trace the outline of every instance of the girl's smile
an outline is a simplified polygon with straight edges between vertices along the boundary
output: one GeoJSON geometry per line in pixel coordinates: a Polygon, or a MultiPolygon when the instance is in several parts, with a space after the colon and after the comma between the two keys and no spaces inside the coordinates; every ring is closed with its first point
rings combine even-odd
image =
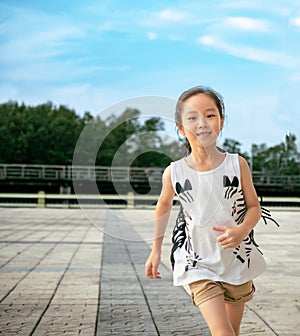
{"type": "Polygon", "coordinates": [[[182,123],[178,127],[181,134],[186,136],[190,142],[192,147],[199,145],[205,146],[216,142],[216,140],[222,128],[224,120],[224,117],[221,116],[217,107],[213,99],[207,95],[201,94],[196,95],[191,97],[186,100],[182,113],[182,123]]]}
{"type": "Polygon", "coordinates": [[[207,131],[205,132],[200,132],[196,133],[196,136],[199,137],[205,138],[210,136],[212,133],[211,131],[207,131]]]}

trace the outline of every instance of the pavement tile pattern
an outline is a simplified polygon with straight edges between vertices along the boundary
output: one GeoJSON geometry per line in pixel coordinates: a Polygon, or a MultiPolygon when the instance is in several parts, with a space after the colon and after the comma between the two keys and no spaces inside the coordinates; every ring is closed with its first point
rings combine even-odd
{"type": "MultiPolygon", "coordinates": [[[[93,210],[94,218],[99,220],[94,222],[79,209],[45,208],[0,208],[0,335],[134,335],[168,336],[175,335],[209,335],[206,325],[197,308],[193,306],[189,297],[183,288],[173,287],[169,259],[170,242],[166,236],[163,255],[163,263],[160,269],[163,279],[158,281],[150,280],[144,276],[144,263],[150,251],[152,224],[141,224],[136,219],[153,217],[153,210],[146,209],[134,210],[109,209],[105,208],[93,210]]],[[[240,335],[300,335],[300,284],[299,242],[300,234],[299,211],[279,211],[274,213],[281,225],[280,229],[260,225],[255,238],[260,242],[269,266],[267,271],[256,280],[257,294],[247,305],[240,335]]]]}

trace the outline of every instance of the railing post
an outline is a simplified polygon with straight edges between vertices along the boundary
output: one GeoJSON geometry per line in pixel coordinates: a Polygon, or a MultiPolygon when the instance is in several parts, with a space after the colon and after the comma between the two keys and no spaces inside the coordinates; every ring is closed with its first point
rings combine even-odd
{"type": "Polygon", "coordinates": [[[134,199],[134,193],[132,192],[128,192],[127,195],[128,199],[127,197],[127,208],[134,208],[135,204],[134,199]]]}
{"type": "Polygon", "coordinates": [[[38,194],[37,203],[37,207],[43,207],[44,209],[45,205],[45,192],[43,191],[39,191],[38,194]]]}

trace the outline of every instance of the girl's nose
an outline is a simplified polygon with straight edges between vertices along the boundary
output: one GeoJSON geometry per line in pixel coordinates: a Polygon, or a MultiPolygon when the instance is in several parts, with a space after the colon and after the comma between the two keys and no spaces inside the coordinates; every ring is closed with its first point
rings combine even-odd
{"type": "Polygon", "coordinates": [[[198,127],[200,128],[207,127],[207,123],[205,119],[206,118],[200,117],[198,119],[198,127]]]}

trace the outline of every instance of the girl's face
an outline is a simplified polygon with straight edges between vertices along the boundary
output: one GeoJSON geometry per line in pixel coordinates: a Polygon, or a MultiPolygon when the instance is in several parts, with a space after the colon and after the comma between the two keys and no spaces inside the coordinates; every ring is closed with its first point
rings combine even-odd
{"type": "Polygon", "coordinates": [[[192,147],[200,144],[201,146],[206,147],[216,143],[216,140],[219,134],[222,129],[224,121],[224,116],[221,117],[218,109],[213,99],[205,94],[198,94],[189,98],[185,101],[181,115],[181,124],[178,124],[178,128],[181,134],[186,136],[190,143],[192,147]]]}

